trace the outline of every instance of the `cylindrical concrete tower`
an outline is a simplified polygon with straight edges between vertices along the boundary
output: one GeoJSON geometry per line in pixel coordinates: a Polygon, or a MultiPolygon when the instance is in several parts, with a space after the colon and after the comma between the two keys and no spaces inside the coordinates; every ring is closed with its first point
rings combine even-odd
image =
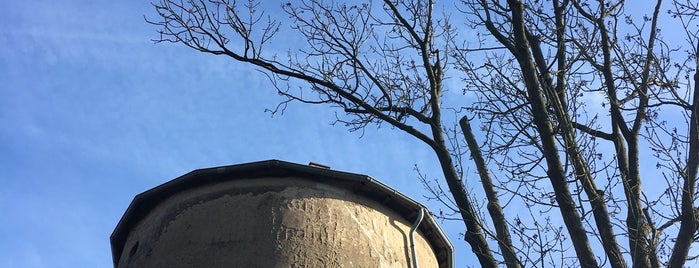
{"type": "Polygon", "coordinates": [[[112,234],[111,241],[114,266],[119,268],[132,267],[412,267],[415,259],[419,267],[453,267],[452,246],[434,220],[422,205],[365,175],[353,174],[274,160],[231,166],[197,170],[136,196],[112,234]],[[410,242],[414,240],[414,254],[410,242]]]}

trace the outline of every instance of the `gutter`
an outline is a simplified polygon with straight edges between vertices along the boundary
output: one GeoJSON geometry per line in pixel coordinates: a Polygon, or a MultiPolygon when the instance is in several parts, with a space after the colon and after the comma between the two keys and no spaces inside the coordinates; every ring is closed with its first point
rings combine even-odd
{"type": "Polygon", "coordinates": [[[413,263],[412,268],[418,268],[417,255],[415,248],[414,235],[415,232],[417,228],[420,224],[423,218],[424,214],[424,210],[421,206],[418,210],[418,216],[416,220],[410,230],[409,234],[411,251],[412,253],[412,259],[413,263]]]}

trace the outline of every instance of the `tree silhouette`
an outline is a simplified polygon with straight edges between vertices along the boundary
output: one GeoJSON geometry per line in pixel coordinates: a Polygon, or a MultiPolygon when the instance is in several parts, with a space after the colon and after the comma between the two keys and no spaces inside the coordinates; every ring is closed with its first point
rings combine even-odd
{"type": "Polygon", "coordinates": [[[162,0],[154,5],[158,17],[147,21],[159,28],[157,42],[176,42],[208,54],[223,55],[262,71],[285,99],[274,112],[284,109],[289,101],[323,105],[343,111],[336,121],[355,131],[373,124],[388,124],[424,142],[436,154],[445,180],[433,182],[419,174],[428,191],[450,211],[441,217],[461,219],[465,226],[464,238],[484,268],[503,264],[510,267],[554,265],[626,267],[629,260],[634,267],[683,266],[689,258],[689,248],[697,239],[696,183],[699,160],[699,76],[695,70],[699,45],[696,34],[698,5],[688,0],[664,4],[659,0],[646,8],[650,15],[636,10],[623,1],[540,0],[518,1],[466,0],[456,3],[413,0],[363,3],[311,0],[280,3],[284,16],[270,17],[256,1],[200,0],[162,0]],[[283,30],[285,38],[297,35],[306,45],[281,53],[267,50],[283,30]],[[465,156],[470,158],[478,173],[481,188],[474,190],[464,183],[465,156]],[[660,20],[674,21],[681,34],[664,36],[658,24],[660,20]],[[527,212],[505,214],[506,206],[523,206],[527,212]],[[453,123],[445,113],[453,113],[461,119],[453,123]],[[479,206],[480,199],[485,199],[485,210],[479,206]]]}

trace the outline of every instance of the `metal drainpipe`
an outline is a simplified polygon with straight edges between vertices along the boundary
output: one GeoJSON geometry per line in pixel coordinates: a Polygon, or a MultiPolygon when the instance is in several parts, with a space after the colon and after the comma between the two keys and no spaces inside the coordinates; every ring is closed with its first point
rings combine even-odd
{"type": "Polygon", "coordinates": [[[419,208],[418,213],[418,217],[411,228],[409,234],[411,246],[412,257],[413,263],[412,268],[418,268],[417,256],[415,248],[414,235],[414,233],[421,222],[423,218],[424,214],[423,208],[419,208]]]}

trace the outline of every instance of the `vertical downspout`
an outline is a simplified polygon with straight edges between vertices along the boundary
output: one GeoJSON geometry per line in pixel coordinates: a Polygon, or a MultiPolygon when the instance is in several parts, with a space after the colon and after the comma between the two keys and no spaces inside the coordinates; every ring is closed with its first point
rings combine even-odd
{"type": "Polygon", "coordinates": [[[424,215],[424,210],[421,206],[418,211],[418,217],[411,228],[409,234],[411,251],[412,255],[412,259],[413,263],[412,268],[418,268],[417,256],[415,248],[414,235],[415,232],[422,220],[424,215]]]}

